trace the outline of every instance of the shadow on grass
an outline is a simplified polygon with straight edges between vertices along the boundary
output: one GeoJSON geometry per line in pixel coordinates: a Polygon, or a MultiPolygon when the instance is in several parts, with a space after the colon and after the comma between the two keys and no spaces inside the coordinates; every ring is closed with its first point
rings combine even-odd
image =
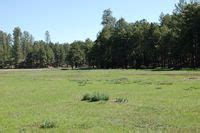
{"type": "Polygon", "coordinates": [[[73,68],[75,69],[69,68],[61,68],[61,70],[66,70],[64,71],[71,70],[99,70],[101,69],[93,68],[73,68]]]}
{"type": "Polygon", "coordinates": [[[154,68],[130,68],[124,69],[118,68],[114,69],[110,68],[109,69],[101,68],[84,67],[79,67],[81,68],[73,68],[75,69],[69,68],[61,68],[61,70],[141,70],[146,71],[144,70],[149,71],[200,71],[200,68],[164,68],[160,67],[154,68]]]}

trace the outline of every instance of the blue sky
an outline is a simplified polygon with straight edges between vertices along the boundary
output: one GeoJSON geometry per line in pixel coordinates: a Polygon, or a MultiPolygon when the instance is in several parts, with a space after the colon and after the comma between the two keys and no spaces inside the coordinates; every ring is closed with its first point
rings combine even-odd
{"type": "Polygon", "coordinates": [[[84,40],[89,37],[93,40],[95,39],[97,34],[102,28],[101,23],[102,11],[109,8],[113,11],[113,15],[118,19],[122,17],[126,19],[129,22],[133,22],[137,20],[146,19],[152,22],[158,22],[159,16],[161,12],[166,13],[172,13],[175,4],[179,0],[1,0],[0,9],[0,29],[11,34],[15,26],[19,26],[23,30],[29,31],[33,35],[36,40],[44,39],[44,34],[46,30],[49,30],[52,42],[71,42],[75,40],[84,40]]]}

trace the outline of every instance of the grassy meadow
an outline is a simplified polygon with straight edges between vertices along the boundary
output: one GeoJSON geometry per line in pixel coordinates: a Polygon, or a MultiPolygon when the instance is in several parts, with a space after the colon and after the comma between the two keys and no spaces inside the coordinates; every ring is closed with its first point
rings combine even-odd
{"type": "Polygon", "coordinates": [[[37,132],[48,132],[52,133],[63,132],[84,132],[86,133],[111,132],[115,133],[130,132],[200,132],[200,71],[162,71],[140,70],[60,70],[57,69],[53,70],[0,70],[0,133],[37,132]],[[108,101],[93,102],[82,101],[83,96],[88,93],[101,93],[110,96],[108,101]],[[55,127],[51,128],[41,128],[41,124],[45,121],[49,121],[53,123],[55,127]],[[126,99],[126,102],[115,102],[119,98],[126,99]]]}

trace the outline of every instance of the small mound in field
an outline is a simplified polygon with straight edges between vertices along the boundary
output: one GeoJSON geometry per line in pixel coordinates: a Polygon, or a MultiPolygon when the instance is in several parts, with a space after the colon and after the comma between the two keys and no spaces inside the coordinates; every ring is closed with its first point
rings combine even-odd
{"type": "Polygon", "coordinates": [[[141,119],[137,119],[139,120],[135,123],[134,124],[135,127],[143,129],[153,129],[160,128],[164,128],[168,125],[166,125],[162,122],[156,119],[148,118],[139,118],[141,119]]]}
{"type": "Polygon", "coordinates": [[[86,123],[79,124],[75,124],[74,123],[73,128],[84,129],[89,129],[93,127],[93,125],[86,122],[86,123]]]}
{"type": "Polygon", "coordinates": [[[200,88],[196,87],[190,87],[183,90],[189,91],[196,90],[200,89],[200,88]]]}
{"type": "Polygon", "coordinates": [[[91,84],[93,83],[89,80],[87,79],[81,80],[83,79],[77,79],[73,80],[70,80],[75,82],[80,86],[86,86],[87,84],[91,84]]]}
{"type": "Polygon", "coordinates": [[[102,93],[98,93],[88,94],[88,93],[83,96],[82,101],[94,102],[103,101],[108,101],[109,100],[109,96],[106,94],[102,93]]]}
{"type": "Polygon", "coordinates": [[[159,82],[158,85],[173,85],[173,83],[171,82],[159,82]]]}
{"type": "Polygon", "coordinates": [[[128,84],[129,82],[128,78],[118,78],[120,79],[115,79],[111,80],[111,83],[116,84],[128,84]]]}
{"type": "Polygon", "coordinates": [[[129,101],[125,98],[116,98],[115,101],[117,103],[127,103],[129,101]]]}
{"type": "Polygon", "coordinates": [[[150,85],[154,84],[150,81],[146,81],[138,83],[140,85],[150,85]]]}
{"type": "Polygon", "coordinates": [[[51,128],[55,128],[56,126],[55,122],[47,120],[43,121],[39,126],[39,128],[46,129],[51,128]]]}
{"type": "Polygon", "coordinates": [[[192,80],[196,80],[200,78],[196,77],[190,77],[187,79],[192,80]]]}
{"type": "Polygon", "coordinates": [[[161,87],[157,87],[154,89],[160,90],[163,88],[161,87]]]}

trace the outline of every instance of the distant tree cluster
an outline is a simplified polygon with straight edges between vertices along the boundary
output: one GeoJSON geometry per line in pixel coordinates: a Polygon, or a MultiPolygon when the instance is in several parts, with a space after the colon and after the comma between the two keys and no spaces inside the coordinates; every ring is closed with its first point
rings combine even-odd
{"type": "Polygon", "coordinates": [[[102,68],[153,68],[158,67],[179,68],[188,67],[195,68],[200,67],[200,5],[196,3],[188,4],[183,4],[179,3],[176,7],[172,15],[166,14],[161,14],[160,19],[160,23],[151,23],[144,20],[137,21],[133,23],[128,23],[122,18],[118,20],[112,16],[112,12],[109,8],[103,12],[102,22],[103,28],[98,34],[97,38],[94,42],[89,39],[82,41],[75,41],[70,44],[51,43],[50,34],[47,30],[45,33],[45,41],[35,41],[32,35],[26,31],[22,32],[19,27],[14,28],[13,35],[0,31],[0,68],[38,68],[71,66],[73,69],[84,65],[89,67],[102,68]]]}
{"type": "Polygon", "coordinates": [[[86,41],[85,42],[81,41],[75,41],[71,44],[69,45],[68,43],[62,44],[56,43],[52,43],[50,39],[50,34],[47,30],[45,33],[45,41],[42,40],[38,41],[34,41],[33,37],[30,33],[26,31],[22,32],[20,28],[16,27],[13,31],[13,35],[0,31],[0,68],[36,68],[57,67],[61,67],[70,65],[70,66],[74,67],[78,67],[84,64],[88,64],[89,63],[85,60],[88,59],[89,48],[90,50],[93,44],[93,43],[90,39],[86,39],[86,41]]]}

